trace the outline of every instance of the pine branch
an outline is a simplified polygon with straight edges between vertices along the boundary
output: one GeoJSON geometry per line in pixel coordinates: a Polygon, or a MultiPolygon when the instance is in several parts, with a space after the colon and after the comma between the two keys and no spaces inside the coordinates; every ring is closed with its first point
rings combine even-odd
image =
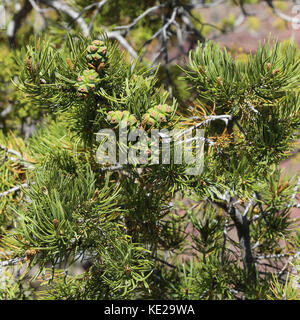
{"type": "MultiPolygon", "coordinates": [[[[230,115],[220,115],[214,116],[216,115],[212,115],[210,116],[205,117],[205,120],[195,125],[190,127],[190,128],[185,130],[179,134],[174,137],[177,138],[178,138],[182,136],[187,133],[191,132],[201,126],[204,126],[208,124],[213,121],[220,120],[224,121],[227,127],[228,123],[228,121],[232,119],[232,116],[230,115]]],[[[195,117],[194,118],[195,120],[195,117]]]]}
{"type": "Polygon", "coordinates": [[[296,17],[292,17],[285,14],[281,12],[274,6],[273,1],[274,0],[265,0],[265,1],[270,8],[272,9],[273,13],[285,21],[297,24],[300,24],[300,19],[299,19],[296,17]]]}
{"type": "Polygon", "coordinates": [[[9,43],[11,48],[15,46],[15,36],[18,30],[21,26],[22,21],[24,20],[31,11],[32,10],[32,6],[29,0],[25,0],[22,8],[15,14],[13,18],[9,24],[7,28],[7,35],[9,43]]]}
{"type": "Polygon", "coordinates": [[[101,0],[103,1],[93,3],[83,8],[79,14],[74,18],[72,22],[74,22],[79,18],[86,12],[89,10],[94,8],[97,7],[97,9],[101,9],[101,7],[109,0],[101,0]]]}
{"type": "Polygon", "coordinates": [[[100,169],[96,170],[96,172],[98,171],[102,172],[111,171],[117,171],[123,169],[123,166],[121,164],[117,164],[116,166],[105,167],[99,168],[100,169]]]}
{"type": "Polygon", "coordinates": [[[24,260],[25,259],[25,255],[24,257],[20,257],[11,259],[6,261],[0,261],[0,267],[4,267],[8,266],[13,265],[24,260]]]}
{"type": "Polygon", "coordinates": [[[268,259],[275,259],[282,258],[290,255],[288,254],[285,253],[281,254],[275,254],[263,255],[257,256],[256,255],[255,260],[268,259]]]}
{"type": "Polygon", "coordinates": [[[164,32],[166,32],[170,25],[174,22],[177,15],[178,7],[175,7],[173,10],[172,14],[170,18],[160,29],[156,31],[152,37],[144,43],[143,47],[144,47],[149,44],[161,34],[164,32]]]}
{"type": "Polygon", "coordinates": [[[256,274],[254,259],[252,252],[250,238],[250,232],[249,227],[250,223],[247,216],[242,216],[236,208],[232,204],[232,198],[230,198],[228,209],[228,213],[234,222],[236,227],[240,244],[242,248],[242,258],[244,266],[246,272],[248,277],[255,279],[255,272],[256,274]]]}
{"type": "Polygon", "coordinates": [[[0,197],[4,197],[8,195],[9,194],[13,193],[20,190],[21,188],[25,188],[29,187],[29,184],[28,183],[24,183],[19,186],[14,187],[4,192],[0,193],[0,197]]]}
{"type": "Polygon", "coordinates": [[[300,255],[300,251],[297,251],[294,255],[290,256],[286,263],[277,275],[279,279],[281,277],[287,268],[290,263],[294,260],[300,255]]]}
{"type": "Polygon", "coordinates": [[[12,149],[8,149],[8,148],[2,145],[0,145],[0,149],[5,150],[6,153],[9,153],[14,155],[23,160],[25,160],[21,154],[19,152],[12,149]]]}
{"type": "Polygon", "coordinates": [[[115,30],[129,30],[137,24],[138,22],[149,14],[164,6],[161,4],[149,8],[143,12],[143,13],[133,20],[130,24],[122,26],[118,26],[113,29],[115,30]]]}
{"type": "Polygon", "coordinates": [[[70,17],[74,19],[74,21],[76,21],[80,28],[84,36],[89,37],[90,33],[88,25],[87,25],[82,17],[75,10],[65,3],[61,1],[55,0],[40,0],[42,4],[43,3],[55,9],[59,12],[62,12],[66,14],[70,17]]]}
{"type": "Polygon", "coordinates": [[[9,153],[14,155],[18,158],[10,157],[6,157],[6,160],[10,160],[16,162],[21,162],[24,167],[28,169],[33,169],[34,167],[34,165],[25,159],[19,152],[12,149],[9,149],[2,145],[0,145],[0,149],[5,150],[6,154],[9,153]]]}
{"type": "Polygon", "coordinates": [[[226,248],[227,236],[228,222],[229,222],[227,218],[225,221],[223,232],[223,242],[221,256],[221,265],[223,268],[224,264],[225,252],[226,248]]]}
{"type": "Polygon", "coordinates": [[[49,11],[50,10],[52,10],[48,8],[42,9],[38,6],[34,0],[29,0],[30,3],[35,11],[39,13],[45,13],[49,11]]]}
{"type": "Polygon", "coordinates": [[[138,56],[136,52],[128,42],[121,34],[120,32],[114,31],[110,31],[106,30],[106,34],[108,38],[112,39],[116,39],[124,49],[126,49],[130,56],[134,59],[136,59],[138,56]]]}
{"type": "Polygon", "coordinates": [[[199,0],[192,0],[190,4],[188,5],[190,9],[197,8],[213,8],[221,5],[225,3],[227,1],[225,0],[217,0],[213,2],[209,3],[207,3],[203,1],[199,2],[199,0]]]}
{"type": "Polygon", "coordinates": [[[260,210],[261,215],[263,218],[267,226],[268,225],[269,225],[268,221],[267,220],[265,212],[264,213],[263,207],[261,202],[261,198],[259,192],[255,192],[255,195],[258,201],[258,205],[260,210]]]}
{"type": "Polygon", "coordinates": [[[91,32],[94,22],[101,9],[105,4],[108,0],[103,0],[99,2],[96,8],[96,12],[94,13],[89,25],[89,31],[91,32]]]}

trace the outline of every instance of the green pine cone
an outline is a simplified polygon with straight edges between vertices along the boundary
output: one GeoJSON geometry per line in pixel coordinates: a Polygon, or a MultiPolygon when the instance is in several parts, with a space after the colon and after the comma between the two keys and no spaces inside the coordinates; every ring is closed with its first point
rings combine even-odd
{"type": "Polygon", "coordinates": [[[107,54],[107,48],[104,43],[103,41],[98,40],[94,40],[91,45],[90,44],[87,48],[87,53],[86,57],[88,62],[89,67],[93,69],[97,69],[100,64],[102,64],[100,72],[104,67],[108,59],[107,54]]]}
{"type": "Polygon", "coordinates": [[[151,109],[147,110],[147,112],[150,116],[152,118],[156,120],[157,122],[160,112],[154,108],[149,108],[151,109]]]}
{"type": "Polygon", "coordinates": [[[89,89],[88,86],[87,86],[83,84],[84,85],[80,85],[77,90],[79,93],[83,95],[88,93],[89,89]]]}
{"type": "Polygon", "coordinates": [[[151,117],[149,113],[145,113],[143,117],[143,124],[151,126],[153,126],[158,123],[157,122],[154,118],[151,117]]]}
{"type": "Polygon", "coordinates": [[[80,95],[85,95],[92,91],[94,91],[96,88],[97,83],[100,81],[99,77],[97,72],[91,69],[87,70],[84,70],[82,75],[81,75],[77,78],[77,82],[75,83],[75,87],[77,87],[77,91],[78,91],[80,95]]]}
{"type": "Polygon", "coordinates": [[[144,114],[143,119],[143,123],[147,125],[153,126],[156,125],[156,126],[163,122],[167,122],[168,118],[173,110],[174,109],[170,106],[166,104],[162,105],[158,105],[152,108],[151,108],[144,114]]]}
{"type": "Polygon", "coordinates": [[[167,122],[167,119],[165,115],[161,113],[158,115],[158,121],[161,122],[167,122]]]}
{"type": "Polygon", "coordinates": [[[162,113],[166,115],[171,114],[173,111],[173,107],[166,104],[162,104],[164,105],[156,105],[158,106],[154,107],[162,113]]]}
{"type": "Polygon", "coordinates": [[[137,122],[137,120],[135,116],[134,115],[130,115],[128,119],[128,120],[127,124],[131,126],[134,126],[137,122]]]}
{"type": "Polygon", "coordinates": [[[123,116],[123,112],[121,111],[110,111],[109,113],[108,111],[107,120],[112,124],[119,124],[123,116]]]}
{"type": "Polygon", "coordinates": [[[124,121],[125,123],[126,121],[126,125],[131,127],[137,123],[137,120],[135,116],[127,111],[122,111],[118,110],[116,111],[112,111],[108,112],[107,119],[107,121],[111,123],[112,124],[119,124],[124,121]]]}

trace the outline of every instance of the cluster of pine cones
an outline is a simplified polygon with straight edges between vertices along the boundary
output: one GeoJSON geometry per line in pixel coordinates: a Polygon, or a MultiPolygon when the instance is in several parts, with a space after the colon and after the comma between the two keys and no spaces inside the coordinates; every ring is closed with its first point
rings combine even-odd
{"type": "MultiPolygon", "coordinates": [[[[104,42],[99,40],[95,40],[86,48],[86,56],[88,67],[89,69],[84,70],[82,74],[77,79],[75,86],[80,97],[81,96],[86,96],[90,93],[95,90],[97,85],[101,81],[99,76],[103,70],[107,65],[108,61],[107,48],[104,42]]],[[[157,127],[162,123],[166,123],[173,112],[173,107],[166,104],[160,104],[158,105],[147,110],[147,111],[143,116],[141,122],[137,120],[136,116],[128,111],[122,111],[120,110],[107,112],[107,120],[110,124],[117,125],[124,123],[128,126],[133,127],[149,127],[147,128],[157,127]]]]}
{"type": "Polygon", "coordinates": [[[116,125],[120,125],[122,122],[131,127],[159,127],[161,123],[167,122],[174,110],[173,107],[166,104],[160,104],[147,110],[147,112],[143,115],[141,124],[136,118],[135,115],[129,113],[129,111],[123,111],[119,110],[115,111],[109,111],[107,115],[107,121],[111,124],[116,125]]]}
{"type": "Polygon", "coordinates": [[[107,49],[103,41],[98,40],[94,40],[86,49],[87,52],[86,57],[89,69],[83,71],[83,74],[78,77],[75,86],[80,96],[85,96],[92,91],[95,90],[96,86],[100,81],[99,75],[107,64],[108,57],[107,54],[107,49]]]}

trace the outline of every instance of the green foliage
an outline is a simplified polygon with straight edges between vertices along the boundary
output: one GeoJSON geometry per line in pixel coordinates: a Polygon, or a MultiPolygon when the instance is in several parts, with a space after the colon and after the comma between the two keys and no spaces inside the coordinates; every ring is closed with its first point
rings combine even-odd
{"type": "Polygon", "coordinates": [[[12,270],[3,269],[1,270],[0,281],[0,299],[3,300],[20,300],[31,299],[33,295],[33,289],[29,287],[28,283],[23,283],[25,282],[19,279],[16,279],[15,275],[12,272],[12,270]]]}
{"type": "MultiPolygon", "coordinates": [[[[70,17],[59,15],[58,27],[53,26],[42,36],[33,37],[19,48],[13,50],[7,60],[1,55],[0,80],[6,87],[0,94],[1,112],[12,102],[13,110],[2,122],[3,132],[0,136],[0,256],[5,269],[5,280],[0,279],[0,299],[183,299],[298,299],[294,276],[289,276],[283,284],[280,272],[289,257],[297,257],[299,238],[290,215],[299,184],[295,177],[287,177],[277,165],[289,156],[299,135],[300,115],[299,85],[300,81],[299,53],[293,44],[267,41],[254,52],[236,60],[233,54],[210,41],[191,50],[185,66],[147,67],[142,55],[132,61],[96,25],[108,26],[108,32],[121,22],[125,24],[158,3],[152,0],[133,3],[121,0],[106,2],[99,15],[87,10],[83,12],[93,31],[91,38],[80,35],[70,17]],[[188,163],[176,164],[172,155],[170,164],[127,164],[115,167],[97,164],[96,154],[99,146],[97,135],[100,129],[112,129],[118,138],[120,126],[125,124],[129,129],[144,129],[149,134],[151,129],[184,130],[185,134],[197,128],[205,130],[203,140],[204,163],[202,175],[187,175],[188,163]],[[39,122],[33,136],[23,139],[22,132],[8,133],[15,125],[16,115],[29,122],[39,122]],[[16,269],[25,270],[21,277],[15,279],[7,265],[17,262],[16,269]],[[28,290],[29,281],[39,281],[39,292],[28,290]],[[69,33],[58,29],[66,23],[75,28],[69,33]],[[77,276],[77,268],[87,264],[77,276]]],[[[161,16],[154,14],[137,22],[132,33],[137,38],[131,44],[136,47],[150,39],[160,26],[161,16]]],[[[204,18],[190,9],[197,30],[205,27],[204,18]]],[[[234,27],[235,18],[230,15],[220,26],[227,31],[234,27]]],[[[80,0],[67,3],[80,10],[93,2],[80,0]]],[[[146,151],[151,160],[151,142],[146,143],[146,151]]],[[[165,6],[165,14],[171,15],[175,8],[165,6]]],[[[179,17],[168,35],[173,38],[176,23],[181,23],[179,17]]],[[[131,26],[123,35],[129,39],[131,26]]],[[[49,21],[54,24],[56,12],[49,21]]],[[[132,140],[127,148],[135,146],[132,140]]],[[[251,4],[259,1],[242,1],[251,4]]],[[[174,142],[169,149],[174,152],[174,142]]],[[[297,259],[294,264],[297,271],[297,259]]]]}
{"type": "Polygon", "coordinates": [[[282,284],[279,282],[277,277],[274,277],[274,281],[273,281],[271,290],[273,294],[273,296],[268,297],[272,300],[299,300],[299,290],[297,290],[294,286],[292,279],[289,274],[288,274],[284,284],[282,284]]]}

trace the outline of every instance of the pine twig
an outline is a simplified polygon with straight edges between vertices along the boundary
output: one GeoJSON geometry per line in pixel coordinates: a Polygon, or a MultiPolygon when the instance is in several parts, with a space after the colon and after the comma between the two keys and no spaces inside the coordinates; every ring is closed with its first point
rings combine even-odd
{"type": "Polygon", "coordinates": [[[130,56],[135,59],[139,56],[137,54],[135,51],[125,38],[122,36],[120,32],[116,31],[107,31],[106,29],[106,33],[108,38],[112,38],[118,40],[118,41],[124,49],[126,49],[130,56]]]}
{"type": "Polygon", "coordinates": [[[290,256],[283,268],[282,268],[280,272],[279,271],[277,275],[279,279],[287,268],[290,263],[300,255],[300,251],[297,251],[294,255],[290,256]]]}
{"type": "Polygon", "coordinates": [[[137,24],[138,22],[149,14],[159,9],[163,5],[158,5],[151,7],[144,11],[143,13],[133,20],[130,24],[122,26],[118,26],[113,29],[116,30],[129,30],[137,24]]]}
{"type": "Polygon", "coordinates": [[[24,257],[20,257],[11,259],[6,261],[0,261],[0,267],[4,267],[8,266],[13,265],[24,260],[25,259],[25,255],[24,257]]]}
{"type": "Polygon", "coordinates": [[[223,231],[223,242],[221,256],[221,265],[223,268],[224,264],[224,260],[226,247],[227,237],[228,222],[229,222],[227,218],[225,221],[225,223],[223,231]]]}
{"type": "Polygon", "coordinates": [[[85,22],[83,18],[78,14],[79,13],[65,3],[61,1],[55,0],[39,0],[43,3],[55,9],[59,12],[62,12],[66,14],[70,17],[74,19],[74,21],[76,21],[80,28],[84,36],[88,37],[90,35],[88,26],[85,22]]]}
{"type": "Polygon", "coordinates": [[[292,17],[285,14],[281,12],[274,6],[273,1],[274,0],[265,0],[265,1],[270,8],[272,9],[273,13],[279,17],[280,18],[287,22],[295,23],[296,24],[300,24],[300,19],[299,19],[296,17],[292,17]]]}
{"type": "Polygon", "coordinates": [[[3,197],[4,197],[10,194],[20,190],[21,188],[25,188],[29,187],[29,184],[28,183],[24,183],[19,186],[16,186],[8,190],[1,193],[0,194],[0,198],[3,197]]]}
{"type": "Polygon", "coordinates": [[[32,6],[29,0],[25,0],[22,8],[15,14],[13,18],[8,25],[7,30],[7,35],[10,46],[10,47],[14,47],[15,45],[15,36],[18,30],[21,26],[22,21],[24,20],[31,11],[32,10],[32,6]]]}

